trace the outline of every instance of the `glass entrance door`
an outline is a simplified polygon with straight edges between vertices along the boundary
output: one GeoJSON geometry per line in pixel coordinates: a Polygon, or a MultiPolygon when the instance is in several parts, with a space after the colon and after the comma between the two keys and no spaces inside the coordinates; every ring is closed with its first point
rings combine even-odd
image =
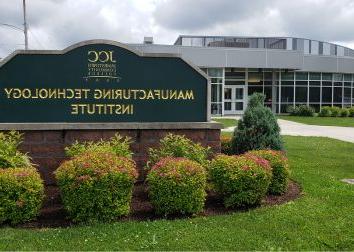
{"type": "Polygon", "coordinates": [[[224,114],[227,115],[243,114],[244,110],[244,97],[245,99],[244,90],[244,86],[225,86],[224,89],[224,114]]]}

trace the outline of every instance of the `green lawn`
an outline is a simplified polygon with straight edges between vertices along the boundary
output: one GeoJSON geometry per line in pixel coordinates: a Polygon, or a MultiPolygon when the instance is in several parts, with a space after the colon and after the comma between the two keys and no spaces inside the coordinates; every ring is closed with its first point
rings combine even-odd
{"type": "Polygon", "coordinates": [[[354,144],[324,138],[306,137],[284,137],[292,169],[292,177],[302,185],[304,194],[299,200],[282,205],[263,208],[223,216],[205,217],[200,217],[189,219],[148,221],[142,222],[118,222],[110,224],[101,224],[69,228],[44,229],[36,230],[5,228],[0,228],[0,249],[5,250],[354,250],[354,220],[353,216],[354,202],[354,186],[339,181],[343,178],[354,178],[354,144]]]}
{"type": "Polygon", "coordinates": [[[216,118],[212,118],[212,121],[215,121],[223,124],[224,126],[224,128],[233,127],[231,126],[236,126],[237,124],[237,120],[235,119],[230,119],[216,118]]]}
{"type": "Polygon", "coordinates": [[[302,123],[312,125],[333,126],[350,127],[354,127],[354,118],[352,117],[348,117],[344,118],[340,117],[310,117],[290,116],[278,116],[279,119],[281,119],[302,123]]]}

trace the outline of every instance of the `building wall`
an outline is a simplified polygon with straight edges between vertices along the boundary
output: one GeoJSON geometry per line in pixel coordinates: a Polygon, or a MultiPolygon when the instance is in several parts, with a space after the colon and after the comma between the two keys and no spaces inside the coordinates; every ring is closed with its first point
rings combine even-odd
{"type": "Polygon", "coordinates": [[[201,46],[161,45],[129,45],[143,52],[174,53],[179,54],[185,59],[198,66],[206,72],[211,79],[211,112],[215,115],[223,115],[225,111],[224,90],[227,85],[239,84],[245,86],[245,106],[249,95],[255,92],[263,92],[266,96],[266,106],[273,107],[273,111],[285,113],[288,107],[302,104],[313,106],[317,111],[322,106],[333,106],[346,107],[353,106],[354,57],[340,46],[323,42],[306,40],[296,41],[287,39],[287,46],[291,44],[291,47],[285,49],[253,48],[211,47],[201,46]],[[240,72],[240,77],[228,75],[230,68],[240,72]],[[272,74],[275,70],[275,76],[274,85],[272,85],[272,74]]]}
{"type": "MultiPolygon", "coordinates": [[[[276,71],[275,78],[276,97],[273,97],[272,90],[272,69],[240,69],[220,68],[201,68],[210,76],[211,82],[211,113],[214,115],[224,115],[225,104],[224,99],[224,92],[225,86],[240,85],[244,86],[248,96],[256,92],[262,93],[266,95],[265,105],[271,108],[274,99],[276,102],[276,113],[286,113],[289,106],[294,106],[302,104],[314,107],[318,112],[321,106],[327,106],[350,107],[354,105],[354,74],[311,72],[307,72],[280,70],[276,71]]],[[[244,102],[247,103],[247,97],[244,102]]]]}
{"type": "Polygon", "coordinates": [[[348,73],[354,73],[354,57],[337,55],[319,55],[307,54],[303,51],[295,50],[266,49],[254,48],[236,48],[214,47],[200,47],[186,46],[164,45],[145,45],[135,44],[130,46],[135,49],[139,50],[144,53],[173,53],[181,55],[185,59],[194,64],[200,67],[211,68],[247,68],[280,69],[284,69],[300,71],[317,72],[348,73]]]}

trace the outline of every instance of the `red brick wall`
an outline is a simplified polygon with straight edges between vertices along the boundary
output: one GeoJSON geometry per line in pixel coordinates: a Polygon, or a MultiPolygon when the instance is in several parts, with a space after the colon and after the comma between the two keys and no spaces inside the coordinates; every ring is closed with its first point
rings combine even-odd
{"type": "Polygon", "coordinates": [[[28,153],[32,158],[34,163],[36,164],[46,184],[54,184],[55,181],[53,173],[65,158],[64,150],[65,146],[69,145],[76,140],[81,141],[108,139],[118,133],[123,136],[130,136],[134,142],[130,147],[134,153],[133,157],[136,162],[141,177],[144,175],[143,168],[147,159],[147,151],[149,147],[157,147],[160,139],[168,133],[181,134],[189,138],[206,146],[210,146],[215,154],[220,152],[220,130],[216,129],[199,129],[177,130],[139,130],[133,129],[131,130],[62,130],[40,131],[22,131],[24,134],[24,140],[21,146],[21,150],[28,153]]]}

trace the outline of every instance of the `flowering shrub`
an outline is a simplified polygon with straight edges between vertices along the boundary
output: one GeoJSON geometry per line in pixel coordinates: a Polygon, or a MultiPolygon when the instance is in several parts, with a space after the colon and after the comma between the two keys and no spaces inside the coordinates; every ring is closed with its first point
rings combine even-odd
{"type": "Polygon", "coordinates": [[[71,219],[76,222],[109,221],[117,217],[130,213],[130,204],[133,186],[137,176],[134,162],[129,158],[123,157],[119,157],[111,152],[97,152],[89,151],[76,156],[72,159],[61,164],[61,165],[55,173],[61,193],[62,199],[65,207],[71,219]]]}
{"type": "Polygon", "coordinates": [[[0,133],[0,169],[3,168],[27,167],[31,167],[31,161],[29,157],[25,154],[18,151],[18,148],[22,141],[22,134],[16,131],[11,131],[7,133],[1,132],[0,133]]]}
{"type": "Polygon", "coordinates": [[[272,177],[270,165],[268,161],[253,155],[232,156],[218,155],[211,163],[209,169],[209,173],[211,181],[216,191],[223,196],[225,207],[234,207],[254,205],[259,204],[261,200],[266,194],[272,177]]]}
{"type": "Polygon", "coordinates": [[[232,153],[232,137],[228,135],[222,135],[220,139],[221,141],[221,153],[228,155],[231,155],[232,153]]]}
{"type": "Polygon", "coordinates": [[[272,169],[272,180],[270,185],[268,191],[271,194],[279,195],[284,193],[287,189],[288,182],[289,176],[289,167],[288,160],[284,154],[284,153],[280,151],[266,150],[260,150],[256,151],[251,151],[247,153],[250,154],[255,155],[257,156],[265,159],[269,161],[272,169]]]}
{"type": "Polygon", "coordinates": [[[165,215],[178,213],[187,214],[194,214],[202,211],[203,209],[206,195],[205,189],[206,185],[206,171],[201,165],[194,161],[183,158],[173,158],[169,157],[161,160],[152,167],[147,176],[147,180],[149,188],[149,195],[152,203],[155,208],[157,213],[165,215]]]}
{"type": "Polygon", "coordinates": [[[77,141],[70,146],[65,148],[66,156],[73,157],[79,155],[86,151],[99,152],[111,152],[119,156],[130,158],[132,157],[132,153],[130,150],[131,138],[127,137],[123,137],[117,134],[108,141],[101,140],[97,142],[86,142],[80,143],[77,141]]]}
{"type": "Polygon", "coordinates": [[[44,186],[39,174],[35,168],[31,167],[27,167],[25,168],[18,168],[0,169],[0,223],[7,222],[14,224],[20,223],[31,220],[37,216],[41,207],[44,196],[44,186]]]}
{"type": "Polygon", "coordinates": [[[207,159],[210,153],[210,147],[203,147],[200,143],[195,143],[191,140],[181,135],[169,134],[160,140],[160,147],[155,149],[151,148],[149,150],[149,158],[147,166],[150,168],[160,160],[166,157],[183,157],[195,161],[203,166],[207,164],[207,159]]]}

